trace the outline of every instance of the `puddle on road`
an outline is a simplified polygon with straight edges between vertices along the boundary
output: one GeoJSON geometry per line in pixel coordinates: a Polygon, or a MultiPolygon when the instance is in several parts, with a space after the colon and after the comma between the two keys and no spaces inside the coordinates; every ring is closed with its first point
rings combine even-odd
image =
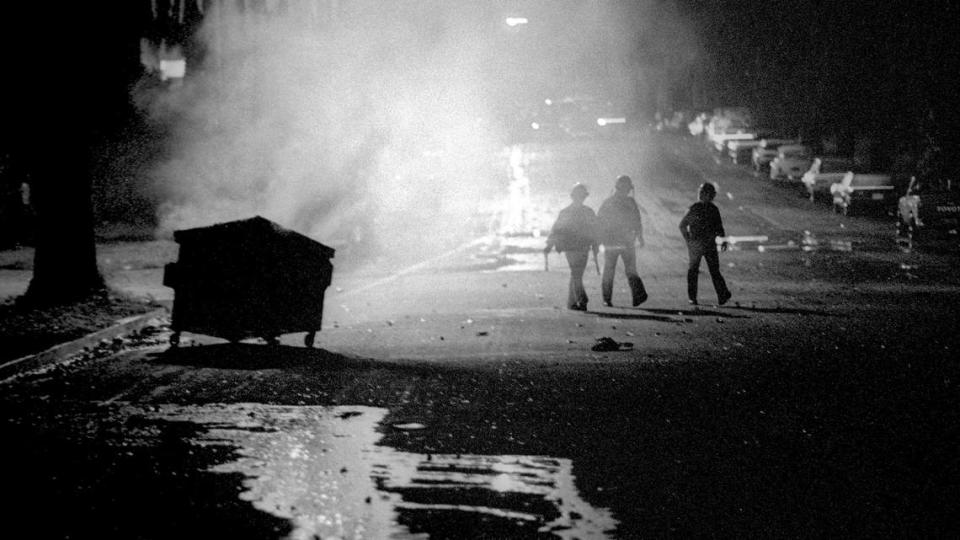
{"type": "Polygon", "coordinates": [[[604,538],[611,534],[618,523],[607,509],[591,507],[577,494],[570,460],[543,456],[414,454],[376,445],[383,435],[376,431],[389,411],[370,407],[302,407],[238,404],[195,407],[168,406],[135,413],[149,419],[197,423],[206,429],[204,435],[192,443],[201,446],[228,446],[237,448],[240,459],[213,467],[214,473],[240,473],[246,477],[240,497],[258,509],[291,522],[293,531],[288,538],[428,538],[432,531],[447,537],[451,530],[475,531],[510,537],[604,538]]]}

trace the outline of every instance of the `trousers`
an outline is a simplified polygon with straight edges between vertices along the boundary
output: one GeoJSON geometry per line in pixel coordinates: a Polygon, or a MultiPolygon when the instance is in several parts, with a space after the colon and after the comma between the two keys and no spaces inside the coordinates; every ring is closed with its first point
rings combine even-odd
{"type": "Polygon", "coordinates": [[[701,258],[705,260],[716,293],[720,299],[730,294],[725,281],[720,272],[717,248],[715,242],[706,243],[688,242],[689,264],[687,274],[688,299],[697,301],[700,262],[701,258]]]}
{"type": "Polygon", "coordinates": [[[588,298],[583,283],[583,278],[589,255],[589,251],[564,251],[570,268],[570,278],[568,292],[567,307],[571,309],[586,309],[588,298]]]}
{"type": "Polygon", "coordinates": [[[622,259],[625,272],[631,292],[633,306],[639,305],[647,299],[647,294],[643,283],[637,272],[635,248],[629,247],[610,247],[604,246],[604,265],[601,283],[603,299],[607,304],[612,302],[613,285],[618,259],[622,259]]]}

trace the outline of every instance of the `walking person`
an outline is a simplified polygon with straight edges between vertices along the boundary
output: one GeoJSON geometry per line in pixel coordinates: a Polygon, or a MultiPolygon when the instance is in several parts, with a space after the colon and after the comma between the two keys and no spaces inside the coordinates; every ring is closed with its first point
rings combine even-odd
{"type": "Polygon", "coordinates": [[[572,189],[570,195],[572,203],[561,210],[549,234],[544,251],[545,256],[554,248],[566,256],[571,271],[568,291],[567,308],[573,310],[586,311],[588,300],[583,283],[583,277],[591,250],[597,258],[598,246],[596,235],[596,215],[591,208],[583,204],[589,194],[587,188],[578,182],[572,189]]]}
{"type": "Polygon", "coordinates": [[[618,260],[622,259],[625,272],[632,297],[632,305],[635,307],[645,302],[648,296],[643,283],[637,271],[635,246],[643,247],[644,243],[641,217],[638,206],[632,195],[634,187],[631,178],[622,174],[616,180],[614,193],[604,201],[598,211],[598,220],[600,227],[600,241],[604,248],[604,265],[601,284],[604,306],[612,307],[613,284],[618,260]]]}
{"type": "MultiPolygon", "coordinates": [[[[698,193],[698,201],[691,206],[679,225],[681,233],[688,247],[689,261],[687,276],[688,297],[690,304],[697,305],[699,270],[701,258],[705,259],[718,299],[718,304],[723,305],[731,298],[731,294],[720,272],[716,237],[726,237],[719,210],[713,202],[716,195],[716,187],[710,183],[705,183],[700,186],[698,193]]],[[[721,245],[721,250],[726,251],[729,245],[725,239],[721,245]]]]}

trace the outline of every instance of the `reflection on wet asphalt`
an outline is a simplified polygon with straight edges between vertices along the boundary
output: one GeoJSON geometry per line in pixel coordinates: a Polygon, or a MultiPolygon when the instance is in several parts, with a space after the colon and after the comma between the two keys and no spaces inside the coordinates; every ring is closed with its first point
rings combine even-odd
{"type": "Polygon", "coordinates": [[[198,423],[201,435],[190,443],[201,447],[232,446],[240,459],[212,467],[211,473],[239,473],[245,478],[240,496],[258,509],[291,522],[290,539],[341,538],[469,537],[472,531],[491,537],[603,538],[612,533],[618,523],[607,509],[590,507],[576,492],[571,460],[542,456],[431,455],[403,452],[377,445],[383,430],[409,428],[381,424],[389,411],[370,407],[269,406],[254,404],[129,408],[128,415],[152,421],[198,423]]]}

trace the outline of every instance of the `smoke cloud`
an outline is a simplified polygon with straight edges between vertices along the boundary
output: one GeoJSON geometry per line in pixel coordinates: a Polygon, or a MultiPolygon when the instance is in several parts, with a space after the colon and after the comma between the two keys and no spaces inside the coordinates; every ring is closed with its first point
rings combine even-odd
{"type": "Polygon", "coordinates": [[[184,79],[168,92],[150,96],[150,108],[172,125],[170,156],[151,173],[165,195],[159,211],[161,233],[260,214],[348,253],[386,255],[438,248],[476,235],[508,194],[512,172],[505,141],[513,107],[552,96],[600,91],[622,103],[637,103],[643,69],[635,48],[641,23],[651,14],[634,2],[557,1],[517,3],[522,9],[493,2],[392,1],[366,0],[336,1],[290,0],[267,2],[215,2],[207,8],[190,58],[184,79]],[[511,26],[504,23],[507,16],[527,16],[530,24],[511,26]]]}

